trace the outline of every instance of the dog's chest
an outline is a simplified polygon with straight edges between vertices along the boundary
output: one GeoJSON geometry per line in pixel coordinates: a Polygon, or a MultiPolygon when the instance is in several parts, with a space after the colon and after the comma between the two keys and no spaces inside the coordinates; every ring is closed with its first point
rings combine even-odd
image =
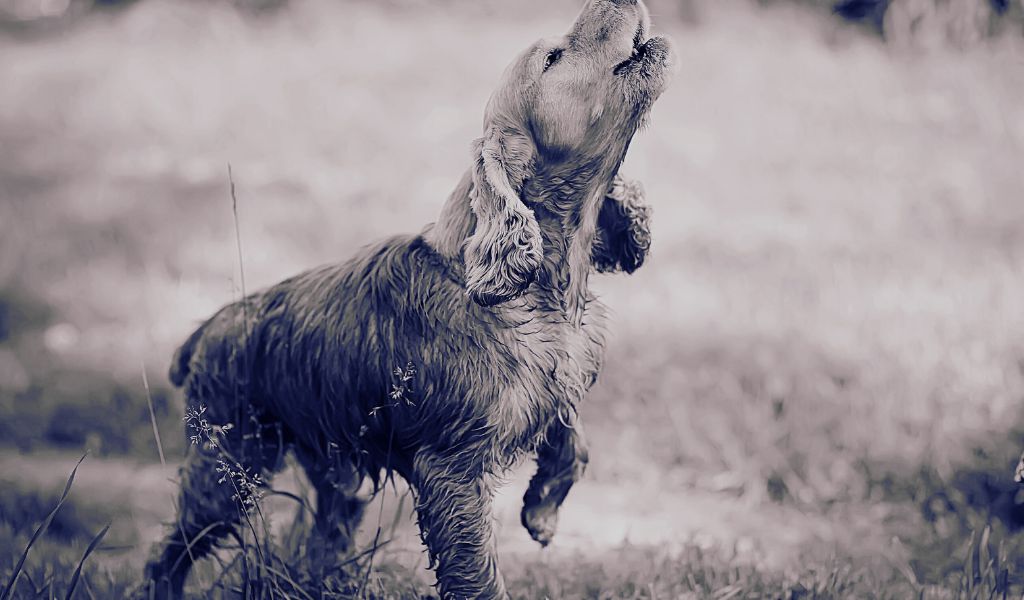
{"type": "Polygon", "coordinates": [[[564,417],[577,409],[586,391],[596,380],[604,353],[606,312],[604,306],[595,300],[587,303],[582,324],[572,324],[559,314],[535,315],[505,329],[504,342],[512,375],[500,383],[499,399],[494,415],[496,423],[507,435],[517,439],[525,439],[543,432],[543,426],[560,415],[564,417]]]}

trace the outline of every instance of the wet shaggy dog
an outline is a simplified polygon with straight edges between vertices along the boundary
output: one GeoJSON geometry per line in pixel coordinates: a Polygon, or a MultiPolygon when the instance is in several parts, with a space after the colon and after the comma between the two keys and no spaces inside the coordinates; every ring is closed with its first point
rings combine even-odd
{"type": "Polygon", "coordinates": [[[492,490],[500,475],[527,453],[537,452],[537,469],[524,499],[522,522],[537,542],[547,544],[554,533],[557,509],[587,463],[587,450],[576,414],[585,392],[597,379],[604,349],[605,310],[587,287],[592,271],[632,271],[641,265],[648,247],[647,213],[639,188],[617,175],[631,139],[666,85],[673,54],[666,39],[648,36],[649,14],[640,0],[590,0],[567,35],[534,43],[511,64],[485,110],[483,136],[474,143],[474,161],[446,203],[438,221],[416,235],[394,237],[367,248],[347,262],[306,272],[222,309],[197,329],[179,349],[170,371],[171,382],[184,387],[189,409],[216,427],[207,442],[191,446],[182,473],[177,519],[146,568],[150,595],[179,598],[192,563],[234,530],[243,516],[233,487],[219,482],[218,462],[224,456],[267,479],[280,467],[283,452],[294,451],[318,495],[314,546],[329,552],[346,550],[361,516],[363,502],[356,494],[366,477],[379,484],[382,474],[400,474],[414,490],[419,525],[443,598],[506,598],[498,565],[491,519],[492,490]]]}

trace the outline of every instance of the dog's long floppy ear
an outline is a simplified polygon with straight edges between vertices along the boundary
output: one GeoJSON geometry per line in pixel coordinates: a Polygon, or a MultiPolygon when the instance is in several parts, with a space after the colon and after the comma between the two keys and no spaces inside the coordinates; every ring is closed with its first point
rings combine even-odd
{"type": "Polygon", "coordinates": [[[533,280],[542,260],[542,240],[540,230],[534,214],[522,201],[519,192],[532,167],[535,146],[528,136],[511,128],[501,128],[491,125],[475,144],[476,160],[473,172],[473,188],[471,206],[476,218],[475,232],[468,238],[464,251],[466,287],[473,300],[484,306],[491,306],[514,299],[522,294],[533,280]]]}

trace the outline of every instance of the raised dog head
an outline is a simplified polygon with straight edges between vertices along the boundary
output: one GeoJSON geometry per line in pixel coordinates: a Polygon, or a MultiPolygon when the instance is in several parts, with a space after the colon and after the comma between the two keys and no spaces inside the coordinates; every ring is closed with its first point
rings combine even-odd
{"type": "MultiPolygon", "coordinates": [[[[543,258],[542,237],[534,212],[523,199],[523,188],[535,174],[563,166],[596,165],[586,176],[607,186],[623,158],[630,139],[643,122],[651,106],[664,90],[673,58],[670,43],[663,37],[648,38],[649,16],[642,0],[590,0],[566,35],[538,41],[523,52],[506,71],[485,112],[484,135],[476,142],[471,205],[477,224],[464,249],[467,291],[475,301],[488,307],[520,296],[533,280],[543,258]]],[[[532,203],[543,203],[545,198],[530,197],[532,203]]]]}

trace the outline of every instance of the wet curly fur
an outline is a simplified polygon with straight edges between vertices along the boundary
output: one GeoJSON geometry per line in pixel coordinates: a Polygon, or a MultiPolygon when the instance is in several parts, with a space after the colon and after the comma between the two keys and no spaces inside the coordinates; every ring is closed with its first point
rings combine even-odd
{"type": "Polygon", "coordinates": [[[649,21],[644,5],[634,0],[590,0],[566,37],[535,43],[513,63],[487,107],[483,137],[474,144],[474,162],[448,200],[438,221],[416,235],[396,236],[363,249],[350,261],[309,271],[223,308],[198,328],[179,349],[170,368],[171,382],[183,387],[188,404],[214,425],[234,424],[212,444],[191,444],[182,470],[177,519],[147,565],[148,591],[155,597],[180,597],[190,566],[238,526],[241,516],[230,486],[218,483],[217,462],[224,457],[267,479],[282,466],[282,455],[294,451],[317,493],[316,526],[310,547],[327,554],[347,550],[362,514],[363,502],[357,493],[365,478],[379,485],[382,474],[398,473],[415,492],[418,521],[443,598],[506,598],[498,566],[491,520],[492,489],[501,474],[526,453],[537,452],[537,471],[524,498],[522,522],[538,542],[546,545],[554,534],[558,507],[586,467],[587,451],[576,410],[599,371],[604,350],[604,309],[586,285],[592,270],[632,272],[642,264],[649,247],[648,215],[639,186],[616,175],[630,140],[665,85],[672,51],[664,38],[645,39],[649,21]],[[407,363],[416,370],[407,380],[395,380],[407,363]]]}

